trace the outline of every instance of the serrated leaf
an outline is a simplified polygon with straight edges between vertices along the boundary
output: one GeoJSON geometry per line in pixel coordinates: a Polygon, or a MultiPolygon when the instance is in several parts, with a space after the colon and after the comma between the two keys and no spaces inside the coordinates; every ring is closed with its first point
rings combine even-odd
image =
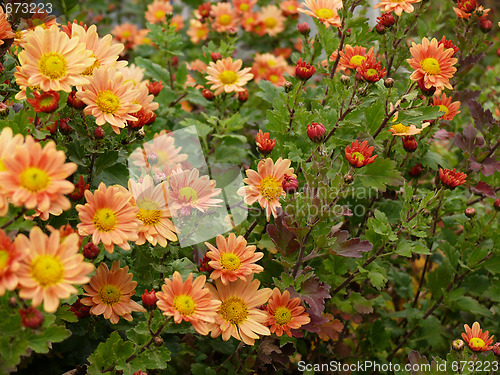
{"type": "Polygon", "coordinates": [[[87,370],[90,375],[99,375],[103,373],[112,373],[109,371],[103,372],[110,367],[115,366],[125,365],[126,359],[134,353],[134,345],[131,341],[124,342],[117,331],[113,331],[106,342],[100,343],[94,352],[90,356],[88,359],[90,365],[87,370]]]}
{"type": "Polygon", "coordinates": [[[382,192],[386,191],[387,186],[398,186],[403,184],[404,180],[399,170],[397,170],[395,161],[388,159],[384,159],[378,156],[373,163],[363,167],[358,175],[364,187],[376,189],[382,192]]]}
{"type": "Polygon", "coordinates": [[[42,334],[31,335],[28,340],[29,341],[29,345],[35,352],[44,354],[48,352],[51,347],[51,343],[55,343],[60,342],[64,340],[71,335],[71,331],[62,326],[51,326],[41,333],[42,334]]]}

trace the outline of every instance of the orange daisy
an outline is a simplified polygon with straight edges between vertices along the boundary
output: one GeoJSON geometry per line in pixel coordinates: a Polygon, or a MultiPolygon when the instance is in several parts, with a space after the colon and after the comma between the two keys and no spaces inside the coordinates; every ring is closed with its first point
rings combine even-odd
{"type": "Polygon", "coordinates": [[[173,12],[173,8],[171,4],[167,1],[159,0],[155,0],[147,6],[147,10],[145,14],[146,21],[153,24],[162,22],[162,23],[166,22],[166,15],[173,12]]]}
{"type": "Polygon", "coordinates": [[[133,104],[140,92],[134,88],[132,82],[124,82],[124,78],[122,74],[118,72],[113,68],[98,68],[93,71],[89,84],[83,86],[81,90],[76,93],[77,98],[81,100],[87,105],[84,110],[85,114],[94,116],[97,125],[103,125],[108,122],[116,134],[120,134],[120,128],[124,128],[128,119],[134,121],[138,119],[129,114],[134,113],[141,109],[140,104],[133,104]]]}
{"type": "Polygon", "coordinates": [[[440,111],[445,113],[440,119],[451,121],[457,114],[462,111],[459,111],[460,105],[460,101],[456,101],[452,103],[452,97],[447,97],[444,93],[440,96],[433,96],[433,105],[438,106],[440,111]]]}
{"type": "Polygon", "coordinates": [[[78,38],[70,39],[67,34],[59,30],[58,26],[54,25],[49,29],[45,29],[38,27],[33,31],[26,34],[26,42],[25,49],[19,53],[19,60],[21,64],[20,73],[28,77],[28,85],[40,87],[43,91],[59,91],[72,92],[72,86],[79,86],[88,83],[87,79],[81,75],[83,72],[95,62],[95,58],[91,57],[91,52],[86,49],[85,44],[81,42],[78,38]]]}
{"type": "Polygon", "coordinates": [[[269,5],[261,8],[258,17],[263,24],[265,28],[265,32],[270,36],[275,36],[280,33],[285,29],[284,23],[286,19],[282,14],[281,10],[275,5],[269,5]]]}
{"type": "Polygon", "coordinates": [[[215,62],[211,62],[207,68],[208,75],[205,77],[209,84],[212,84],[210,90],[215,90],[214,94],[219,95],[222,93],[240,92],[245,91],[243,87],[253,78],[253,74],[249,73],[251,68],[245,68],[241,70],[242,60],[240,59],[233,62],[232,57],[220,59],[215,62]]]}
{"type": "Polygon", "coordinates": [[[204,275],[197,277],[193,282],[193,275],[191,272],[184,283],[179,272],[175,271],[171,279],[165,279],[165,284],[162,285],[162,291],[155,293],[158,299],[157,306],[162,311],[165,316],[173,316],[176,324],[186,321],[192,324],[196,331],[202,335],[207,335],[209,332],[209,324],[215,322],[215,316],[220,305],[220,301],[212,299],[210,291],[205,285],[206,278],[204,275]]]}
{"type": "Polygon", "coordinates": [[[255,32],[255,28],[259,25],[261,25],[259,20],[258,19],[258,14],[253,12],[247,12],[242,15],[241,26],[246,32],[255,32]]]}
{"type": "Polygon", "coordinates": [[[223,284],[227,285],[229,282],[233,282],[239,279],[245,280],[246,276],[255,273],[259,273],[263,271],[263,267],[254,263],[261,259],[264,254],[260,252],[255,253],[256,245],[247,246],[247,240],[242,236],[236,237],[235,233],[231,233],[226,240],[222,235],[218,235],[216,239],[217,248],[207,242],[204,243],[210,249],[205,255],[212,260],[208,263],[214,270],[209,277],[215,280],[220,278],[223,284]]]}
{"type": "Polygon", "coordinates": [[[184,170],[178,169],[172,173],[168,181],[169,190],[168,195],[168,199],[169,207],[174,211],[174,215],[189,216],[194,208],[204,213],[209,207],[219,207],[219,204],[224,200],[213,198],[221,194],[221,189],[215,188],[215,181],[210,179],[208,175],[200,176],[198,169],[194,168],[190,170],[184,170]]]}
{"type": "Polygon", "coordinates": [[[233,2],[234,8],[235,6],[236,11],[242,14],[246,13],[251,12],[252,8],[257,4],[257,0],[234,0],[233,2]]]}
{"type": "Polygon", "coordinates": [[[274,163],[271,157],[260,161],[257,168],[257,172],[250,169],[246,170],[247,178],[243,180],[248,186],[241,187],[237,192],[240,196],[243,196],[246,204],[251,205],[258,201],[262,208],[266,210],[267,221],[269,221],[271,214],[275,217],[277,216],[276,208],[280,207],[279,198],[286,195],[282,187],[282,183],[286,175],[293,177],[297,177],[294,173],[294,169],[290,168],[291,160],[280,158],[274,163]]]}
{"type": "Polygon", "coordinates": [[[13,204],[17,206],[24,206],[29,209],[36,208],[41,211],[47,211],[58,215],[64,210],[68,210],[71,206],[71,202],[63,195],[71,193],[74,189],[74,185],[65,179],[76,171],[77,167],[76,163],[65,163],[66,157],[64,152],[56,149],[56,144],[51,140],[43,147],[28,134],[24,144],[16,144],[11,156],[3,159],[4,172],[0,172],[3,193],[8,196],[13,204]]]}
{"type": "Polygon", "coordinates": [[[259,289],[260,283],[257,279],[252,281],[253,276],[249,275],[246,280],[239,280],[225,285],[219,280],[214,280],[215,286],[209,285],[208,286],[213,298],[221,302],[215,321],[211,328],[211,337],[214,338],[222,335],[223,341],[228,341],[231,336],[243,342],[248,345],[254,345],[255,341],[261,335],[270,335],[271,333],[268,328],[263,325],[267,317],[266,313],[258,308],[267,302],[273,291],[269,288],[259,289]]]}
{"type": "Polygon", "coordinates": [[[225,32],[238,27],[239,21],[239,16],[236,10],[233,8],[229,2],[221,2],[216,4],[212,4],[210,14],[213,19],[212,27],[215,31],[220,32],[225,32]]]}
{"type": "Polygon", "coordinates": [[[207,39],[209,30],[207,25],[195,19],[190,19],[189,22],[189,28],[187,32],[186,32],[190,39],[193,44],[197,44],[201,42],[202,41],[207,39]]]}
{"type": "Polygon", "coordinates": [[[290,337],[292,337],[291,329],[297,329],[304,325],[308,324],[310,320],[309,314],[305,312],[305,308],[300,305],[301,301],[300,298],[296,298],[290,299],[290,293],[286,290],[281,294],[279,289],[275,287],[266,307],[267,319],[264,323],[265,325],[270,326],[270,331],[280,337],[285,333],[290,337]]]}
{"type": "Polygon", "coordinates": [[[401,16],[402,12],[410,13],[414,12],[414,7],[412,4],[420,2],[422,0],[381,0],[378,4],[373,7],[376,9],[381,7],[383,12],[395,12],[399,16],[401,16]]]}
{"type": "Polygon", "coordinates": [[[254,76],[255,82],[257,82],[261,79],[273,80],[269,78],[271,74],[278,74],[276,75],[281,76],[286,72],[293,76],[295,68],[289,66],[286,60],[283,56],[276,56],[270,53],[259,54],[257,53],[254,58],[254,63],[252,64],[252,68],[251,72],[254,76]]]}
{"type": "Polygon", "coordinates": [[[134,37],[133,42],[134,46],[144,45],[148,45],[153,46],[153,42],[149,36],[149,29],[140,29],[134,37]]]}
{"type": "Polygon", "coordinates": [[[132,281],[133,273],[128,273],[129,267],[120,268],[120,261],[114,261],[110,270],[104,262],[100,264],[95,275],[90,280],[89,284],[83,285],[85,297],[79,301],[84,305],[91,306],[90,313],[93,315],[99,315],[104,314],[104,319],[109,319],[112,324],[116,324],[121,317],[129,321],[133,320],[131,312],[147,312],[144,308],[130,298],[134,295],[137,282],[132,281]]]}
{"type": "Polygon", "coordinates": [[[136,25],[132,24],[126,22],[120,25],[115,26],[111,32],[115,39],[119,42],[124,44],[126,48],[131,48],[134,42],[134,38],[137,34],[139,30],[136,25]]]}
{"type": "MultiPolygon", "coordinates": [[[[13,135],[12,128],[6,127],[1,131],[0,136],[0,173],[6,170],[3,160],[7,157],[11,157],[17,145],[21,145],[24,141],[23,136],[20,134],[13,135]]],[[[8,199],[8,195],[4,194],[2,187],[0,184],[0,217],[4,216],[7,214],[9,207],[8,199]]]]}
{"type": "Polygon", "coordinates": [[[175,31],[177,32],[181,30],[185,27],[184,18],[182,15],[174,15],[170,23],[170,26],[174,26],[175,27],[175,31]]]}
{"type": "Polygon", "coordinates": [[[483,332],[478,322],[473,322],[472,329],[466,324],[464,325],[465,333],[462,333],[462,337],[469,346],[471,350],[476,351],[487,351],[493,348],[492,343],[493,345],[494,336],[489,337],[489,332],[487,331],[483,332]]]}
{"type": "Polygon", "coordinates": [[[52,313],[56,311],[61,299],[69,298],[73,294],[78,294],[78,290],[71,284],[85,284],[91,279],[87,276],[94,270],[94,265],[84,261],[83,255],[79,253],[78,242],[78,235],[74,233],[69,235],[61,242],[59,231],[54,231],[48,236],[38,227],[32,227],[28,238],[21,234],[17,236],[14,243],[18,251],[22,251],[25,255],[18,271],[20,298],[31,299],[33,307],[37,307],[43,302],[45,311],[52,313]]]}
{"type": "Polygon", "coordinates": [[[20,262],[25,252],[21,252],[12,242],[2,229],[0,229],[0,296],[4,295],[6,290],[14,290],[18,284],[18,279],[17,272],[20,266],[20,262]]]}
{"type": "Polygon", "coordinates": [[[424,80],[424,84],[426,89],[433,87],[440,90],[445,88],[454,89],[449,82],[449,80],[457,70],[453,65],[457,63],[458,59],[450,57],[455,53],[453,48],[447,49],[434,38],[430,41],[426,38],[422,38],[422,44],[417,45],[413,42],[410,51],[413,58],[407,60],[410,66],[415,70],[410,77],[413,81],[417,81],[424,80]]]}
{"type": "Polygon", "coordinates": [[[280,8],[285,16],[293,16],[298,15],[299,11],[299,5],[298,1],[294,0],[285,0],[280,3],[280,8]]]}
{"type": "MultiPolygon", "coordinates": [[[[361,66],[362,62],[365,61],[371,57],[374,57],[374,48],[372,47],[366,52],[366,47],[356,46],[352,46],[348,44],[344,47],[344,51],[340,51],[340,55],[339,66],[344,69],[356,69],[361,66]]],[[[330,59],[331,61],[335,61],[335,59],[330,59]]]]}
{"type": "Polygon", "coordinates": [[[4,44],[4,40],[11,39],[15,37],[15,35],[13,31],[12,30],[11,25],[8,21],[7,19],[7,15],[4,13],[0,13],[0,46],[4,44]]]}
{"type": "Polygon", "coordinates": [[[89,190],[85,190],[85,198],[87,202],[84,206],[80,204],[76,206],[79,216],[80,222],[77,226],[79,234],[83,236],[92,235],[92,241],[96,246],[102,241],[105,248],[111,254],[114,249],[114,244],[125,250],[131,250],[128,241],[138,241],[138,236],[137,232],[143,223],[137,218],[140,209],[130,203],[131,195],[127,190],[122,187],[117,185],[108,187],[102,182],[93,195],[89,190]]]}
{"type": "Polygon", "coordinates": [[[136,217],[144,224],[139,230],[137,244],[142,245],[147,241],[155,246],[157,243],[163,247],[167,247],[167,240],[172,241],[177,241],[176,229],[170,218],[171,214],[168,208],[166,195],[167,193],[167,187],[164,183],[154,186],[153,179],[149,176],[145,176],[141,184],[129,179],[129,190],[132,195],[132,203],[140,209],[136,217]]]}
{"type": "Polygon", "coordinates": [[[338,10],[343,7],[342,0],[305,0],[304,4],[309,10],[299,8],[298,11],[305,14],[318,19],[321,22],[327,27],[332,26],[337,28],[341,26],[341,22],[340,18],[338,14],[338,10]]]}
{"type": "Polygon", "coordinates": [[[59,25],[55,16],[37,8],[36,7],[36,12],[31,14],[30,18],[21,18],[16,30],[15,35],[15,39],[13,45],[18,46],[24,49],[26,42],[26,35],[32,32],[35,28],[39,27],[44,29],[48,29],[54,25],[59,26],[59,25]]]}

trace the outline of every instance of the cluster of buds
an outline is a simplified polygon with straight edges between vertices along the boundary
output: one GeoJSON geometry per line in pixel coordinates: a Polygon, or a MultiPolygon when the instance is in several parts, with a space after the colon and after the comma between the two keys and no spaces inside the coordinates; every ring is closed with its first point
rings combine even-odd
{"type": "Polygon", "coordinates": [[[380,34],[384,34],[386,30],[386,28],[390,28],[394,25],[396,21],[392,13],[388,12],[389,13],[384,13],[379,17],[377,17],[377,24],[375,28],[376,32],[380,34]]]}

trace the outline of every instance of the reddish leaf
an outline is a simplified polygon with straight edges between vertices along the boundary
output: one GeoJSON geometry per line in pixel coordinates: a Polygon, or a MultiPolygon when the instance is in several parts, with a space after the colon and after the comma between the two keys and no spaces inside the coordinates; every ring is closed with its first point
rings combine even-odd
{"type": "Polygon", "coordinates": [[[324,282],[320,282],[318,277],[312,277],[305,281],[301,284],[300,293],[295,290],[292,286],[286,289],[290,292],[291,297],[294,298],[298,297],[309,306],[310,310],[311,319],[313,319],[312,315],[317,316],[321,316],[324,310],[325,299],[330,298],[329,289],[330,291],[330,286],[324,282]]]}
{"type": "Polygon", "coordinates": [[[342,330],[344,326],[343,325],[340,320],[334,318],[332,314],[327,313],[322,315],[329,321],[320,325],[319,326],[319,330],[318,335],[323,341],[334,340],[338,340],[338,335],[342,330]]]}
{"type": "Polygon", "coordinates": [[[493,124],[496,122],[490,110],[486,109],[486,111],[482,106],[482,105],[475,100],[470,100],[468,103],[469,110],[474,120],[474,124],[479,131],[483,132],[493,124]]]}
{"type": "Polygon", "coordinates": [[[475,186],[470,189],[477,195],[479,195],[483,194],[488,197],[494,197],[496,196],[495,191],[492,186],[482,181],[478,181],[480,182],[475,186]]]}
{"type": "Polygon", "coordinates": [[[477,135],[477,131],[473,125],[469,125],[464,129],[463,133],[459,133],[455,134],[454,143],[463,151],[472,154],[477,147],[481,148],[484,146],[484,142],[483,138],[477,135]]]}
{"type": "Polygon", "coordinates": [[[348,237],[348,231],[339,231],[332,235],[337,238],[337,239],[331,251],[340,256],[347,257],[358,258],[362,258],[362,252],[366,252],[371,251],[373,246],[370,242],[365,240],[361,242],[360,238],[355,238],[345,241],[348,237]]]}
{"type": "Polygon", "coordinates": [[[289,342],[282,346],[279,345],[279,340],[268,336],[262,339],[257,352],[257,356],[254,368],[259,373],[274,373],[280,369],[287,368],[290,362],[290,356],[295,353],[295,349],[292,343],[289,342]]]}
{"type": "Polygon", "coordinates": [[[472,91],[474,90],[466,89],[468,90],[459,91],[454,93],[452,97],[454,102],[455,101],[460,101],[462,105],[463,105],[467,104],[470,100],[474,100],[478,98],[481,92],[480,90],[472,91]]]}
{"type": "Polygon", "coordinates": [[[300,248],[300,244],[295,233],[294,233],[297,229],[289,226],[287,222],[287,216],[284,211],[280,211],[275,221],[275,225],[269,224],[267,226],[267,232],[270,237],[272,241],[276,246],[279,252],[286,256],[292,254],[300,248]]]}
{"type": "Polygon", "coordinates": [[[448,132],[448,131],[444,129],[441,129],[435,133],[433,137],[435,139],[444,140],[449,139],[453,139],[454,137],[454,133],[452,132],[448,132]]]}

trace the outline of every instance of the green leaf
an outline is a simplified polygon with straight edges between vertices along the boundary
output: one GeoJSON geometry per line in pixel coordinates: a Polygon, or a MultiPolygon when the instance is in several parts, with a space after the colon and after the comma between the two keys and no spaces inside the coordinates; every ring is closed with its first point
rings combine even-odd
{"type": "Polygon", "coordinates": [[[26,354],[29,345],[28,341],[24,339],[20,340],[16,338],[12,339],[11,337],[0,337],[0,373],[10,373],[14,370],[16,365],[20,362],[20,357],[26,354]]]}
{"type": "Polygon", "coordinates": [[[71,335],[71,331],[62,326],[50,326],[44,331],[40,334],[35,335],[31,335],[28,340],[29,340],[29,345],[35,352],[44,354],[48,352],[51,347],[50,343],[55,343],[60,342],[64,340],[71,335]]]}
{"type": "Polygon", "coordinates": [[[90,365],[87,371],[92,375],[99,375],[103,373],[116,373],[116,371],[103,371],[110,367],[125,366],[126,359],[134,353],[134,346],[132,342],[124,342],[119,335],[118,331],[114,331],[104,343],[100,343],[94,352],[88,359],[90,365]]]}
{"type": "Polygon", "coordinates": [[[146,69],[147,75],[151,76],[154,80],[159,81],[166,83],[170,82],[170,75],[168,70],[157,64],[148,59],[140,57],[135,57],[135,64],[140,67],[146,69]]]}
{"type": "Polygon", "coordinates": [[[374,162],[360,169],[360,173],[356,175],[360,178],[356,179],[361,182],[364,187],[376,189],[382,192],[385,192],[388,185],[393,186],[398,186],[403,184],[404,180],[401,174],[397,169],[395,161],[388,159],[377,157],[374,162]]]}
{"type": "Polygon", "coordinates": [[[95,161],[94,167],[95,169],[95,174],[98,175],[104,170],[116,164],[119,156],[118,151],[109,151],[107,152],[99,155],[95,161]]]}
{"type": "MultiPolygon", "coordinates": [[[[146,350],[141,353],[135,358],[127,364],[135,370],[133,371],[150,369],[151,370],[160,369],[164,369],[167,367],[167,363],[171,360],[171,352],[164,346],[159,347],[154,347],[146,350]]],[[[116,367],[119,370],[124,370],[127,366],[121,365],[116,367]]],[[[125,370],[123,375],[129,375],[125,370]]],[[[134,373],[133,372],[129,374],[131,375],[134,373]]]]}

